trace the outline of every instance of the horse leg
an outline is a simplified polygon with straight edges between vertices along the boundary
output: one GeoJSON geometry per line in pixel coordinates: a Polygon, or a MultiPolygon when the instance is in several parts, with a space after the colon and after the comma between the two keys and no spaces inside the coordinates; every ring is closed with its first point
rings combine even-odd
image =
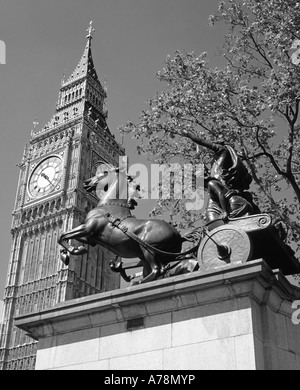
{"type": "Polygon", "coordinates": [[[67,265],[69,262],[69,258],[68,253],[75,255],[81,255],[87,253],[87,249],[86,248],[82,246],[76,247],[71,246],[68,242],[69,239],[77,239],[77,240],[88,244],[87,233],[85,224],[79,226],[68,232],[62,234],[59,239],[58,242],[64,249],[61,250],[61,258],[63,262],[67,265]]]}
{"type": "Polygon", "coordinates": [[[88,222],[77,227],[68,232],[62,234],[57,242],[64,248],[61,252],[61,259],[67,266],[69,262],[69,253],[75,255],[80,255],[85,254],[89,251],[83,246],[75,247],[69,245],[68,240],[75,239],[81,242],[92,246],[96,246],[98,244],[92,237],[93,234],[99,227],[98,221],[94,219],[89,221],[88,222]]]}
{"type": "Polygon", "coordinates": [[[162,273],[161,265],[157,262],[156,258],[156,254],[152,251],[141,247],[141,250],[144,256],[140,258],[144,262],[143,277],[144,278],[139,281],[139,284],[149,282],[157,279],[162,273]]]}

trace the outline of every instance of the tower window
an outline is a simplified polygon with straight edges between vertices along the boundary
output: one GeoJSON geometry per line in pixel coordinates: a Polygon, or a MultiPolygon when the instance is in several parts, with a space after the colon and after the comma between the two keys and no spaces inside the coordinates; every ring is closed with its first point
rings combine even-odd
{"type": "Polygon", "coordinates": [[[61,199],[58,199],[56,203],[56,209],[59,210],[61,206],[61,199]]]}
{"type": "Polygon", "coordinates": [[[47,215],[49,211],[49,204],[46,204],[44,210],[44,215],[47,215]]]}

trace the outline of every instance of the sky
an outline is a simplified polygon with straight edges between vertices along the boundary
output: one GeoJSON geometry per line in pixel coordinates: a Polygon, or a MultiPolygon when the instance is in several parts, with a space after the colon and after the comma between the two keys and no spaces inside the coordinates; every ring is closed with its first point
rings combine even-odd
{"type": "MultiPolygon", "coordinates": [[[[62,78],[66,71],[67,77],[72,73],[80,59],[86,42],[86,30],[92,19],[95,32],[92,44],[94,63],[99,77],[103,84],[107,79],[108,97],[108,125],[118,141],[122,140],[117,128],[129,120],[136,121],[143,109],[147,108],[147,100],[166,87],[156,79],[156,73],[163,68],[165,58],[176,51],[201,53],[206,51],[212,59],[222,45],[224,33],[220,28],[210,28],[208,24],[209,15],[216,11],[220,0],[45,0],[0,0],[0,41],[4,41],[6,48],[6,64],[0,64],[0,129],[1,133],[0,148],[0,181],[1,185],[0,198],[0,245],[1,249],[0,264],[0,300],[3,296],[10,256],[11,238],[10,232],[19,172],[17,165],[21,160],[25,144],[30,141],[30,133],[37,116],[40,129],[49,121],[54,111],[62,78]]],[[[125,137],[125,145],[127,154],[132,161],[138,162],[139,158],[135,152],[136,146],[131,138],[125,137]]],[[[146,218],[152,206],[142,207],[146,218]]]]}

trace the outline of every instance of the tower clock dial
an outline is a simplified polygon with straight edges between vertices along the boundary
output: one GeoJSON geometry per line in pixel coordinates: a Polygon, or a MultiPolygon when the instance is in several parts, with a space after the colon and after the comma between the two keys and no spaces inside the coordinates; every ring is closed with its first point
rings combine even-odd
{"type": "Polygon", "coordinates": [[[52,156],[43,160],[34,170],[29,180],[28,191],[31,197],[36,198],[42,197],[58,189],[58,186],[61,178],[62,172],[62,160],[56,156],[52,156]]]}

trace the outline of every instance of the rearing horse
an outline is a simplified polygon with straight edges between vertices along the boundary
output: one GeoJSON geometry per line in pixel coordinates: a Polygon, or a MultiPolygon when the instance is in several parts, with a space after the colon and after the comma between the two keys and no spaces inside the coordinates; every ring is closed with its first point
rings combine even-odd
{"type": "Polygon", "coordinates": [[[170,262],[170,254],[179,255],[183,243],[186,239],[182,237],[177,230],[168,223],[162,220],[154,219],[147,220],[137,219],[132,215],[128,203],[127,189],[128,183],[126,175],[119,172],[119,169],[105,162],[93,177],[85,181],[84,187],[88,193],[97,188],[97,194],[100,200],[97,206],[87,214],[85,223],[68,232],[63,233],[57,242],[66,249],[61,249],[61,257],[64,262],[68,262],[68,254],[77,255],[87,253],[87,249],[83,246],[75,247],[69,245],[68,240],[75,239],[79,242],[93,246],[100,245],[108,249],[116,255],[122,258],[139,258],[143,267],[143,277],[139,283],[145,283],[156,279],[163,274],[164,267],[170,262]]]}

